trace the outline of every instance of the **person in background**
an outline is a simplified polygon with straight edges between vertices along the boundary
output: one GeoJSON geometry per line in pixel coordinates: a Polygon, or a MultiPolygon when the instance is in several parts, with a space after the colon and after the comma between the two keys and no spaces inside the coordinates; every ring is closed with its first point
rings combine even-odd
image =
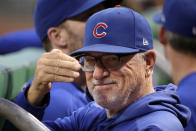
{"type": "Polygon", "coordinates": [[[155,22],[162,24],[159,30],[159,40],[162,44],[164,48],[165,55],[169,62],[171,63],[172,77],[175,84],[178,85],[177,93],[179,94],[181,102],[185,105],[189,107],[192,113],[190,122],[185,130],[188,131],[196,131],[196,106],[195,102],[196,98],[195,99],[196,87],[196,0],[165,0],[162,13],[158,14],[154,17],[155,22]]]}
{"type": "Polygon", "coordinates": [[[0,54],[5,54],[21,50],[22,49],[28,47],[36,47],[41,48],[42,46],[41,40],[39,38],[36,33],[34,29],[24,29],[26,30],[21,30],[15,31],[1,35],[0,38],[0,54]]]}
{"type": "MultiPolygon", "coordinates": [[[[48,60],[44,62],[51,65],[50,70],[56,71],[55,79],[56,81],[73,80],[74,78],[73,74],[78,73],[79,67],[85,72],[86,80],[89,91],[95,101],[91,102],[86,106],[74,111],[71,116],[53,121],[45,121],[44,123],[52,130],[86,130],[98,130],[102,131],[107,130],[122,130],[126,131],[130,130],[135,131],[153,130],[160,131],[183,131],[183,127],[185,127],[190,117],[190,111],[185,106],[181,104],[175,91],[176,87],[172,84],[167,85],[154,88],[152,84],[152,74],[156,59],[156,54],[153,48],[153,41],[151,29],[148,23],[142,15],[128,8],[122,7],[116,7],[103,10],[95,14],[89,18],[86,24],[84,40],[84,47],[71,53],[71,56],[66,55],[61,51],[57,49],[51,51],[53,58],[58,57],[58,63],[51,64],[53,60],[48,60]],[[69,68],[72,73],[70,71],[70,76],[64,76],[65,68],[69,68]],[[75,62],[75,57],[79,61],[75,62]],[[69,62],[71,64],[65,64],[69,62]]],[[[39,107],[47,106],[49,98],[44,97],[50,92],[50,88],[43,86],[37,90],[37,94],[41,97],[31,98],[30,90],[26,90],[27,95],[22,98],[28,103],[25,107],[23,103],[16,103],[18,104],[40,119],[40,117],[44,112],[44,108],[42,108],[36,113],[31,109],[27,105],[33,105],[39,107]]],[[[50,74],[46,74],[45,77],[50,77],[50,74]]]]}

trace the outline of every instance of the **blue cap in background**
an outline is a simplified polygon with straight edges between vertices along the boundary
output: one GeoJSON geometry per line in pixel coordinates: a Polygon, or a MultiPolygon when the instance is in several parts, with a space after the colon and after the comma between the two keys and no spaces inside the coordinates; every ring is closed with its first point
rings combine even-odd
{"type": "Polygon", "coordinates": [[[162,24],[165,29],[171,32],[179,34],[185,36],[192,37],[196,37],[196,0],[165,0],[162,13],[158,14],[154,17],[154,21],[157,23],[162,24]]]}
{"type": "Polygon", "coordinates": [[[5,35],[0,36],[0,54],[4,54],[9,53],[16,51],[17,51],[26,47],[42,47],[42,43],[36,33],[34,29],[24,29],[26,30],[21,30],[8,33],[4,34],[5,35]]]}
{"type": "Polygon", "coordinates": [[[89,18],[86,24],[85,34],[84,39],[84,47],[72,53],[71,55],[75,55],[86,52],[92,52],[113,53],[117,54],[136,53],[142,51],[146,51],[152,49],[153,49],[153,41],[152,34],[150,26],[147,21],[143,16],[136,12],[128,8],[122,7],[116,7],[114,8],[109,8],[94,14],[94,15],[89,18]]]}
{"type": "Polygon", "coordinates": [[[40,39],[42,40],[47,36],[47,32],[50,27],[55,27],[62,23],[64,20],[72,17],[82,13],[87,10],[91,8],[104,1],[105,0],[39,0],[36,7],[34,16],[34,20],[36,31],[40,39]]]}

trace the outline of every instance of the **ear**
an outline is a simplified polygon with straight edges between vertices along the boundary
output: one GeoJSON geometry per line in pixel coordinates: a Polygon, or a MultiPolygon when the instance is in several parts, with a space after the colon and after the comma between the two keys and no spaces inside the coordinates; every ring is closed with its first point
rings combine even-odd
{"type": "Polygon", "coordinates": [[[166,45],[168,42],[167,37],[167,33],[164,27],[162,25],[159,29],[158,36],[159,34],[159,40],[162,45],[166,45]]]}
{"type": "Polygon", "coordinates": [[[57,49],[65,48],[67,45],[65,38],[62,33],[63,33],[63,30],[61,28],[55,27],[51,27],[50,29],[49,27],[47,34],[53,48],[59,48],[57,49]]]}
{"type": "Polygon", "coordinates": [[[153,72],[153,70],[155,65],[156,59],[156,55],[155,51],[151,50],[148,51],[143,54],[145,54],[144,58],[146,62],[146,77],[149,77],[153,72]]]}

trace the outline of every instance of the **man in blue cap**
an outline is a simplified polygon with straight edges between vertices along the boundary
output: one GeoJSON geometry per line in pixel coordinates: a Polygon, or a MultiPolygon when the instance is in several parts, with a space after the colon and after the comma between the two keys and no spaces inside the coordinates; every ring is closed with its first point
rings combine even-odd
{"type": "Polygon", "coordinates": [[[162,44],[164,48],[165,55],[171,64],[172,76],[174,83],[178,85],[177,93],[179,94],[182,103],[190,108],[192,114],[190,122],[185,130],[190,131],[196,131],[196,106],[195,102],[196,98],[195,99],[196,87],[196,0],[166,0],[163,7],[163,11],[161,14],[157,14],[154,18],[155,22],[162,24],[159,30],[159,40],[162,44]]]}
{"type": "MultiPolygon", "coordinates": [[[[79,67],[74,63],[78,63],[75,59],[71,59],[74,61],[63,62],[65,63],[58,63],[61,58],[57,52],[61,52],[63,55],[68,54],[82,47],[82,41],[83,39],[85,22],[90,15],[102,9],[110,7],[115,5],[121,2],[121,0],[57,0],[53,1],[49,0],[39,0],[36,7],[35,12],[34,21],[35,19],[35,28],[38,35],[43,44],[44,49],[49,53],[44,53],[38,62],[37,65],[33,81],[30,81],[26,86],[25,90],[19,94],[16,100],[16,103],[22,103],[24,106],[26,103],[26,99],[22,99],[27,95],[27,100],[42,99],[47,99],[47,96],[50,96],[50,103],[46,109],[43,116],[43,120],[55,120],[56,118],[63,117],[69,115],[74,111],[80,107],[86,105],[89,101],[84,94],[85,86],[86,88],[85,78],[81,74],[79,78],[79,72],[73,73],[74,72],[69,70],[73,68],[78,71],[79,67]],[[50,92],[46,95],[40,96],[39,92],[41,87],[51,88],[50,92]],[[56,73],[62,73],[60,80],[56,75],[56,73]],[[60,49],[57,51],[49,52],[53,49],[60,49]],[[78,79],[77,80],[68,78],[71,76],[78,79]],[[59,67],[63,69],[63,73],[59,70],[59,67]],[[55,69],[50,67],[56,64],[55,69]],[[70,83],[64,83],[66,82],[72,82],[70,83]],[[28,94],[25,93],[28,91],[28,94]]],[[[39,111],[40,107],[38,108],[31,105],[27,107],[35,110],[35,113],[39,111]]]]}
{"type": "MultiPolygon", "coordinates": [[[[178,97],[175,92],[176,86],[170,84],[166,86],[156,87],[154,90],[152,83],[152,74],[156,59],[156,55],[153,50],[153,42],[152,33],[149,25],[145,18],[136,12],[130,9],[122,7],[117,7],[115,8],[111,8],[98,12],[89,18],[86,24],[84,42],[84,47],[78,50],[74,51],[71,55],[78,59],[79,63],[75,62],[75,66],[82,69],[85,72],[87,85],[90,93],[93,97],[95,101],[90,103],[86,106],[81,108],[74,112],[68,117],[60,118],[53,122],[49,121],[43,122],[52,130],[74,130],[78,131],[82,130],[86,131],[91,130],[96,130],[103,131],[107,130],[140,131],[152,130],[169,131],[183,131],[183,127],[185,127],[190,117],[190,113],[187,107],[180,104],[178,97]]],[[[65,61],[75,61],[72,57],[65,55],[58,50],[54,50],[51,52],[58,54],[61,65],[63,68],[65,61]]],[[[28,99],[27,95],[28,103],[37,106],[47,104],[49,103],[43,99],[28,99]]],[[[27,106],[22,103],[18,103],[19,105],[35,115],[36,117],[40,118],[44,111],[42,108],[36,113],[27,106]]],[[[40,97],[45,96],[50,89],[46,87],[41,87],[39,93],[40,97]]],[[[56,74],[56,80],[61,80],[62,72],[63,70],[59,68],[56,74]]],[[[76,71],[76,68],[72,67],[73,75],[76,71]]],[[[71,80],[74,77],[70,77],[71,80]]]]}
{"type": "MultiPolygon", "coordinates": [[[[63,53],[68,54],[82,47],[82,41],[83,39],[85,22],[88,17],[95,12],[108,7],[113,6],[113,4],[119,3],[119,0],[115,1],[111,0],[93,0],[63,0],[65,1],[57,0],[53,1],[47,0],[39,0],[36,7],[34,20],[35,26],[36,31],[40,39],[43,43],[44,48],[48,53],[43,54],[39,61],[35,72],[34,79],[31,85],[27,84],[29,91],[28,99],[37,99],[39,88],[43,86],[46,87],[51,88],[50,97],[50,103],[44,114],[43,120],[54,120],[59,117],[62,117],[66,115],[70,115],[73,111],[80,107],[85,105],[90,101],[86,99],[84,94],[84,90],[86,86],[85,80],[82,76],[78,78],[78,74],[76,73],[77,80],[73,81],[74,80],[68,80],[66,77],[73,74],[69,74],[70,63],[62,63],[68,67],[64,67],[63,80],[58,82],[54,76],[57,70],[58,73],[58,67],[54,70],[50,68],[53,63],[58,64],[58,56],[53,52],[48,52],[54,49],[60,49],[63,53]],[[73,83],[62,83],[64,82],[71,82],[73,83]],[[44,77],[49,76],[50,73],[50,77],[44,77]]],[[[72,64],[71,62],[71,67],[76,67],[72,64]]],[[[38,99],[41,99],[40,95],[38,99]]],[[[22,96],[25,94],[23,92],[22,96]]]]}

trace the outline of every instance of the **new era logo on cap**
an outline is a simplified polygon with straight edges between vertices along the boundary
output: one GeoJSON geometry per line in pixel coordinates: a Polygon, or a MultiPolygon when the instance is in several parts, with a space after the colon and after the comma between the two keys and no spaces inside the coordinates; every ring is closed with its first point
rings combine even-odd
{"type": "Polygon", "coordinates": [[[161,16],[161,20],[164,24],[166,21],[166,19],[164,14],[162,14],[161,16]]]}
{"type": "Polygon", "coordinates": [[[97,28],[101,28],[105,29],[109,26],[103,22],[99,22],[101,23],[98,23],[95,27],[93,31],[93,35],[97,38],[101,38],[105,36],[106,36],[107,33],[103,31],[99,33],[97,30],[99,29],[97,28]]]}
{"type": "Polygon", "coordinates": [[[143,45],[149,45],[149,43],[147,39],[143,38],[143,45]]]}
{"type": "Polygon", "coordinates": [[[193,27],[192,31],[193,35],[196,35],[196,27],[193,27]]]}

